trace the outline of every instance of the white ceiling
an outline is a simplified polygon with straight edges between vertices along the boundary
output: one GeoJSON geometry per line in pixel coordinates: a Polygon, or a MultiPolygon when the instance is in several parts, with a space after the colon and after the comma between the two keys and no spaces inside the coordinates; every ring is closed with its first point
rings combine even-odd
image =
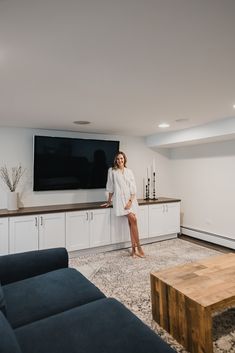
{"type": "Polygon", "coordinates": [[[161,122],[168,122],[172,125],[168,131],[190,128],[222,119],[235,117],[235,47],[235,0],[0,0],[0,126],[11,126],[143,136],[151,135],[160,131],[157,125],[161,122]],[[92,123],[88,126],[77,126],[72,123],[76,120],[88,120],[92,123]],[[176,122],[177,119],[189,119],[182,122],[176,122]]]}

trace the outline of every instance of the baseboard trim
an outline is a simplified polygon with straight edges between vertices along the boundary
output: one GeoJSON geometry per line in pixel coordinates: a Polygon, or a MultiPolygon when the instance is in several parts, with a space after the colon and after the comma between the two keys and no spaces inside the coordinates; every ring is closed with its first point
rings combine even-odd
{"type": "Polygon", "coordinates": [[[199,230],[184,226],[181,226],[181,233],[188,236],[202,240],[212,243],[220,245],[228,248],[235,249],[235,240],[216,234],[200,230],[199,230]]]}
{"type": "MultiPolygon", "coordinates": [[[[111,244],[104,246],[96,247],[74,251],[69,252],[69,257],[72,258],[84,255],[92,254],[110,251],[123,249],[131,247],[131,243],[132,242],[129,241],[115,244],[111,244]]],[[[148,238],[144,238],[140,239],[141,244],[143,245],[160,241],[168,240],[170,239],[177,238],[177,233],[173,233],[171,234],[165,235],[148,238]]]]}

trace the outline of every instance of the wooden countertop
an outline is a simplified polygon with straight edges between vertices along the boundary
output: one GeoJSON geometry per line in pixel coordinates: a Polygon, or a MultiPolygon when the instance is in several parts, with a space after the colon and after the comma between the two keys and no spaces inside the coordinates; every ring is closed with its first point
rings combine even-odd
{"type": "Polygon", "coordinates": [[[164,197],[160,197],[155,200],[152,199],[148,200],[142,199],[138,199],[139,206],[140,205],[150,205],[155,204],[168,203],[177,202],[181,202],[181,200],[180,199],[168,198],[164,197]]]}
{"type": "MultiPolygon", "coordinates": [[[[0,217],[11,217],[16,216],[31,215],[49,213],[67,212],[72,211],[77,211],[95,209],[99,209],[101,204],[106,202],[104,201],[100,201],[98,202],[77,203],[75,204],[61,204],[55,205],[41,206],[27,207],[21,208],[15,211],[9,211],[6,209],[0,209],[0,217]]],[[[170,198],[160,197],[156,200],[150,200],[138,199],[139,205],[148,205],[166,203],[176,202],[180,202],[180,199],[176,199],[170,198]]]]}

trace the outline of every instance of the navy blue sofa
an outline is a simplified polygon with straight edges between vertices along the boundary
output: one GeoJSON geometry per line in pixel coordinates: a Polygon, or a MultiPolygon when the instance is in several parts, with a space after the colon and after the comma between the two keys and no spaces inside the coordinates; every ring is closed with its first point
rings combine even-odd
{"type": "Polygon", "coordinates": [[[173,349],[168,346],[164,341],[117,300],[110,298],[106,298],[104,294],[78,271],[68,267],[68,254],[65,248],[57,248],[9,255],[0,256],[0,353],[174,353],[173,349]]]}

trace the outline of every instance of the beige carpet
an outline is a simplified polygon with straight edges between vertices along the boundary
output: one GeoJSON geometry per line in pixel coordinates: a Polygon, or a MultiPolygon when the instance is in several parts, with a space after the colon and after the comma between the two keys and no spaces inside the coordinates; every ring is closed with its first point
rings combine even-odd
{"type": "MultiPolygon", "coordinates": [[[[217,251],[210,249],[179,239],[175,239],[166,241],[145,245],[144,250],[147,255],[145,259],[137,258],[131,258],[128,250],[121,250],[92,255],[87,255],[76,258],[70,260],[70,266],[76,268],[88,278],[109,297],[113,297],[119,300],[125,305],[143,321],[155,331],[178,352],[182,353],[186,353],[185,349],[180,345],[165,331],[152,320],[150,296],[150,272],[176,265],[196,261],[200,259],[219,254],[217,251]]],[[[213,317],[213,337],[214,353],[235,353],[235,308],[231,308],[213,317]]]]}

